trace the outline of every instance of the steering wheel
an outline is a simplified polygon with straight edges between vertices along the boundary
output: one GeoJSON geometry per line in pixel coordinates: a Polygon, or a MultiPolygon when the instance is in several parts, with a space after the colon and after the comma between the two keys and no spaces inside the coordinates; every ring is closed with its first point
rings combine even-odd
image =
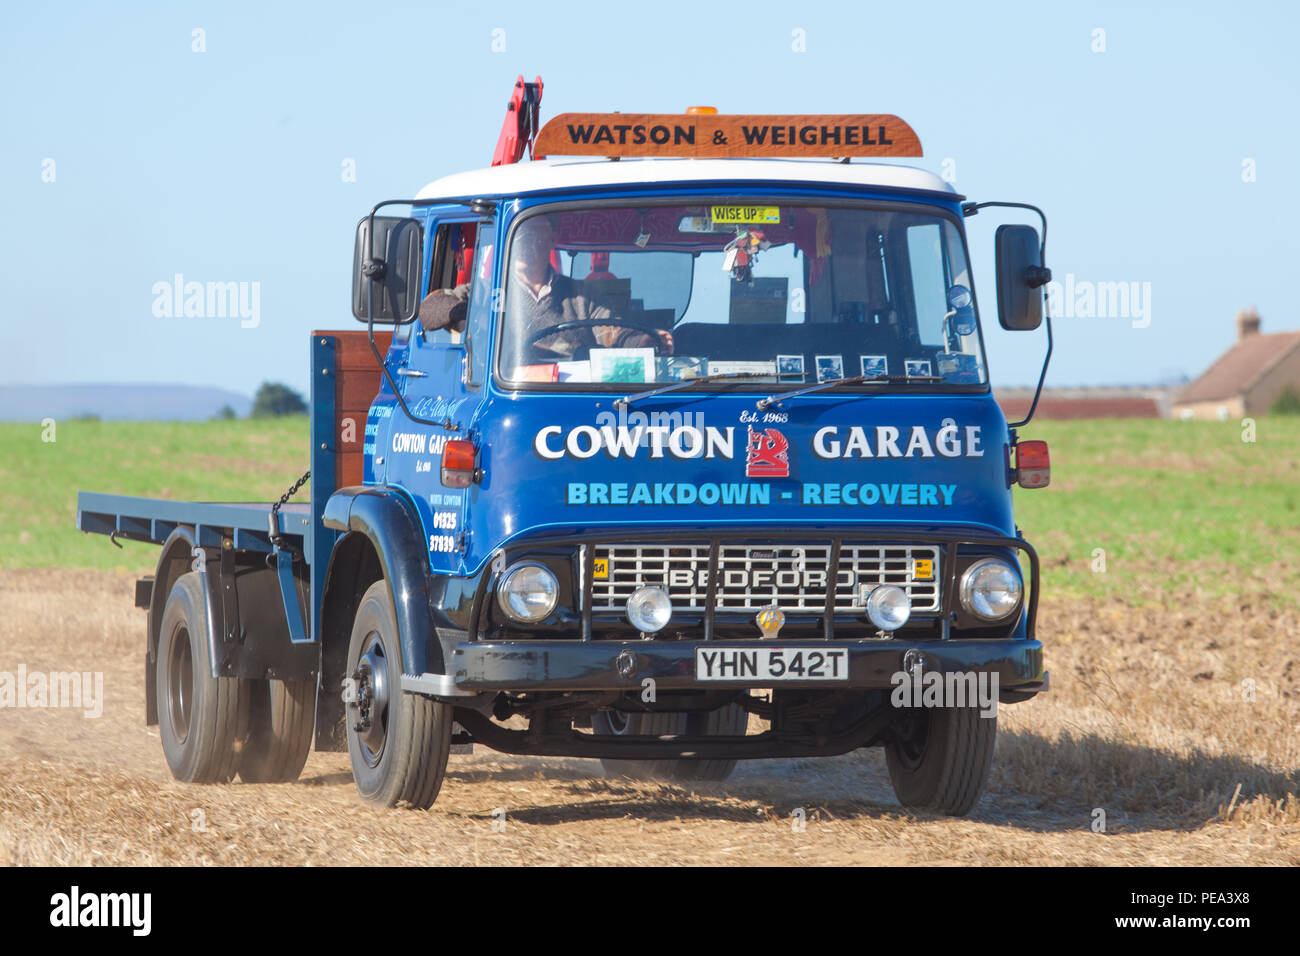
{"type": "Polygon", "coordinates": [[[588,320],[584,321],[566,321],[540,329],[528,336],[525,344],[527,348],[546,348],[538,345],[539,340],[558,333],[575,329],[592,329],[593,327],[610,326],[632,329],[648,335],[652,340],[657,356],[662,342],[659,329],[637,324],[615,320],[588,320]]]}

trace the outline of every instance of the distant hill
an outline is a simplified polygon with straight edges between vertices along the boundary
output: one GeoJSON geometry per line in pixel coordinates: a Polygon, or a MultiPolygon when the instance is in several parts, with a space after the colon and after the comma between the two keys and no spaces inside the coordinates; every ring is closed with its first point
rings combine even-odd
{"type": "Polygon", "coordinates": [[[123,384],[69,384],[65,385],[0,385],[0,421],[36,422],[48,417],[59,420],[89,415],[97,416],[103,420],[151,420],[184,421],[205,420],[215,417],[224,406],[229,405],[239,417],[246,417],[253,403],[250,397],[234,392],[212,387],[179,385],[123,384]]]}

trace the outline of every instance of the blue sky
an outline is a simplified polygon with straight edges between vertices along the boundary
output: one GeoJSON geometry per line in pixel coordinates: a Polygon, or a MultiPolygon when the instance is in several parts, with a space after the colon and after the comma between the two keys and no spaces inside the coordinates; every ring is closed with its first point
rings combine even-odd
{"type": "MultiPolygon", "coordinates": [[[[515,75],[544,78],[543,119],[564,111],[677,111],[704,102],[727,112],[894,112],[918,130],[926,155],[914,164],[951,175],[969,198],[1037,202],[1049,215],[1048,263],[1059,280],[1137,283],[1147,314],[1060,317],[1049,385],[1142,383],[1202,371],[1232,340],[1235,311],[1254,303],[1268,332],[1300,328],[1300,308],[1290,295],[1300,242],[1284,211],[1294,203],[1290,172],[1300,151],[1295,7],[1288,4],[903,4],[663,3],[653,5],[468,3],[391,6],[380,3],[108,5],[51,3],[13,6],[0,25],[0,267],[6,298],[0,310],[0,383],[159,382],[220,386],[248,393],[269,378],[306,390],[309,330],[353,326],[348,303],[353,224],[378,199],[408,196],[440,175],[488,164],[515,75]],[[246,329],[237,318],[158,318],[153,286],[178,274],[189,280],[259,282],[260,324],[246,329]],[[344,160],[355,160],[356,182],[343,181],[344,160]],[[193,52],[194,29],[202,29],[205,52],[193,52]]],[[[1025,384],[1037,378],[1043,336],[996,329],[991,237],[1000,217],[985,212],[967,222],[995,384],[1025,384]]]]}

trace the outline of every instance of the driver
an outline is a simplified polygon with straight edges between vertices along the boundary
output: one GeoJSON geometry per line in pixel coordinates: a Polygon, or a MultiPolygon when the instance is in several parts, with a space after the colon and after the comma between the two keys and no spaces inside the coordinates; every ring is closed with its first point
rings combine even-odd
{"type": "MultiPolygon", "coordinates": [[[[511,283],[510,335],[506,346],[515,353],[503,363],[508,368],[535,361],[536,352],[549,353],[554,359],[569,360],[591,347],[658,347],[659,354],[672,354],[673,338],[667,330],[657,330],[657,339],[637,329],[616,324],[600,325],[601,320],[618,323],[622,318],[601,299],[586,295],[582,283],[553,270],[550,257],[556,240],[553,217],[544,215],[528,220],[520,228],[515,239],[511,283]],[[530,337],[539,331],[562,323],[592,323],[590,328],[572,328],[539,338],[534,344],[533,355],[524,355],[530,337]]],[[[470,288],[468,282],[451,289],[433,291],[422,301],[419,314],[422,326],[428,331],[447,329],[455,333],[463,331],[470,288]]]]}
{"type": "Polygon", "coordinates": [[[534,344],[535,349],[551,353],[558,359],[571,360],[592,347],[658,347],[659,354],[671,354],[673,345],[672,333],[657,329],[657,338],[640,330],[616,324],[600,325],[601,320],[617,323],[624,320],[600,298],[587,295],[581,282],[557,272],[551,265],[551,253],[555,245],[555,227],[551,216],[538,216],[522,224],[515,238],[511,279],[510,336],[520,360],[513,364],[525,364],[534,360],[532,356],[522,355],[530,338],[541,330],[563,323],[591,323],[591,327],[566,329],[538,339],[534,344]]]}

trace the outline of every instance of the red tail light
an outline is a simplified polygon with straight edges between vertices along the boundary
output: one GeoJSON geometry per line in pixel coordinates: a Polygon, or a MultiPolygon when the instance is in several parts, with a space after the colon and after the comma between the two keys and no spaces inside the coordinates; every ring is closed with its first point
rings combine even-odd
{"type": "Polygon", "coordinates": [[[476,448],[472,442],[464,439],[447,440],[444,447],[441,464],[441,481],[444,486],[462,488],[470,486],[473,482],[476,469],[476,448]]]}
{"type": "Polygon", "coordinates": [[[1050,482],[1050,459],[1047,441],[1035,440],[1031,441],[1019,441],[1016,447],[1017,484],[1025,488],[1039,488],[1048,486],[1050,482]]]}

